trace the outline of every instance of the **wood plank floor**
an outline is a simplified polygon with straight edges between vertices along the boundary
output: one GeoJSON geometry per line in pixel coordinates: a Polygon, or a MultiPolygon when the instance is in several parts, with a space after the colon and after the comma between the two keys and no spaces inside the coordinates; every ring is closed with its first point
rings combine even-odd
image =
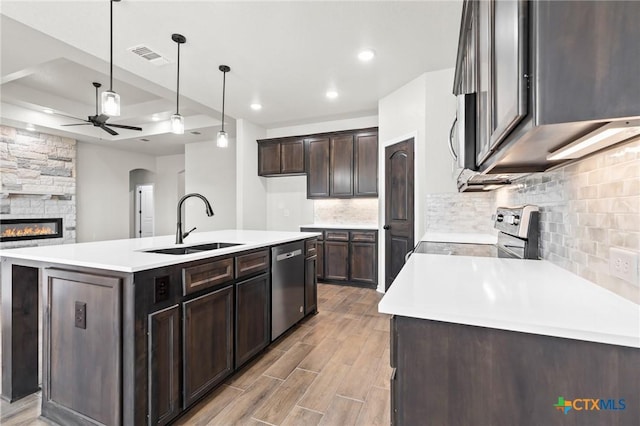
{"type": "MultiPolygon", "coordinates": [[[[390,419],[389,317],[376,311],[381,295],[374,290],[325,284],[318,284],[319,313],[305,320],[277,341],[260,356],[230,378],[210,395],[198,403],[174,424],[180,425],[367,425],[389,425],[390,419]]],[[[39,417],[40,396],[36,394],[10,405],[4,402],[0,402],[0,425],[16,425],[48,424],[39,417]]]]}

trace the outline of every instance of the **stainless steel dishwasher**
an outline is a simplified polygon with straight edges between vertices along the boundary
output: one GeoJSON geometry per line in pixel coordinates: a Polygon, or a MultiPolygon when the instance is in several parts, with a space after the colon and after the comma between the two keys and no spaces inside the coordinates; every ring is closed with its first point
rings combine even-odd
{"type": "Polygon", "coordinates": [[[272,341],[277,338],[304,317],[304,242],[301,241],[278,246],[272,248],[272,301],[271,305],[272,313],[272,341]]]}

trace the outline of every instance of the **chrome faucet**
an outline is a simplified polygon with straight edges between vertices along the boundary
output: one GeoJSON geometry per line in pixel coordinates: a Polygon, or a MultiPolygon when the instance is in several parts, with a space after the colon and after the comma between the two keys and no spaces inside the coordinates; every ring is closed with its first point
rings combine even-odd
{"type": "Polygon", "coordinates": [[[192,231],[196,229],[195,227],[187,232],[183,233],[182,228],[182,205],[186,199],[192,197],[196,197],[202,199],[205,204],[206,208],[206,214],[210,217],[214,215],[211,205],[207,199],[202,195],[198,193],[190,193],[183,196],[179,201],[177,207],[177,223],[176,240],[176,244],[183,244],[183,239],[187,237],[192,231]]]}

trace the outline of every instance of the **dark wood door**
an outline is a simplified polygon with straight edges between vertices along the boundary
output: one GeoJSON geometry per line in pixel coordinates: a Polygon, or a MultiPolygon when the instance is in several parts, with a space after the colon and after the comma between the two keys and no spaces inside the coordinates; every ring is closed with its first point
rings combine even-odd
{"type": "Polygon", "coordinates": [[[281,163],[280,144],[277,142],[258,142],[258,175],[262,176],[269,175],[279,174],[281,169],[280,161],[281,163]]]}
{"type": "Polygon", "coordinates": [[[285,174],[304,173],[304,143],[303,139],[297,139],[299,140],[285,141],[281,142],[280,155],[281,153],[280,170],[280,174],[285,174]]]}
{"type": "Polygon", "coordinates": [[[270,343],[270,332],[271,328],[270,319],[271,310],[270,305],[270,275],[266,273],[236,284],[236,304],[235,361],[236,368],[238,368],[263,349],[270,343]]]}
{"type": "Polygon", "coordinates": [[[233,284],[205,295],[183,303],[183,387],[184,397],[183,404],[185,409],[200,397],[224,379],[233,369],[233,326],[234,321],[233,284]]]}
{"type": "Polygon", "coordinates": [[[165,425],[180,412],[180,366],[181,362],[180,353],[179,328],[180,319],[179,314],[179,304],[149,315],[149,337],[148,341],[149,359],[149,409],[150,425],[165,425]]]}
{"type": "Polygon", "coordinates": [[[349,243],[340,241],[325,241],[325,257],[324,262],[325,272],[324,276],[326,280],[347,281],[348,279],[348,265],[349,243]]]}
{"type": "Polygon", "coordinates": [[[404,264],[406,254],[414,247],[414,142],[413,138],[385,148],[385,286],[385,291],[390,286],[404,264]]]}
{"type": "Polygon", "coordinates": [[[317,252],[316,256],[317,260],[316,262],[317,276],[318,280],[322,280],[325,278],[324,267],[324,242],[322,241],[318,241],[316,247],[317,245],[317,252]]]}
{"type": "Polygon", "coordinates": [[[364,132],[355,134],[354,143],[354,151],[355,155],[354,162],[354,197],[378,197],[378,136],[377,132],[364,132]]]}
{"type": "Polygon", "coordinates": [[[329,160],[330,140],[328,136],[305,139],[306,149],[306,158],[305,158],[307,174],[307,198],[325,198],[330,196],[329,185],[329,160]]]}
{"type": "Polygon", "coordinates": [[[305,316],[311,313],[317,311],[317,274],[316,269],[317,261],[317,257],[314,256],[309,258],[305,259],[305,316]]]}
{"type": "Polygon", "coordinates": [[[354,156],[353,135],[340,135],[331,137],[330,152],[330,195],[333,197],[349,197],[353,196],[353,165],[354,156]]]}
{"type": "Polygon", "coordinates": [[[359,242],[351,242],[350,249],[350,281],[371,284],[376,284],[377,256],[377,244],[373,243],[359,242]]]}

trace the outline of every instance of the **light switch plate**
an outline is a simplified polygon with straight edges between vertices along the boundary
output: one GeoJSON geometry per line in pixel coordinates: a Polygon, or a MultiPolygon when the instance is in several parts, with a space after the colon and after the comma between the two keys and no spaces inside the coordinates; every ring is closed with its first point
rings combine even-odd
{"type": "Polygon", "coordinates": [[[627,250],[610,247],[609,264],[610,274],[623,280],[635,285],[639,285],[639,273],[638,266],[639,262],[638,260],[639,254],[635,252],[627,250]]]}

